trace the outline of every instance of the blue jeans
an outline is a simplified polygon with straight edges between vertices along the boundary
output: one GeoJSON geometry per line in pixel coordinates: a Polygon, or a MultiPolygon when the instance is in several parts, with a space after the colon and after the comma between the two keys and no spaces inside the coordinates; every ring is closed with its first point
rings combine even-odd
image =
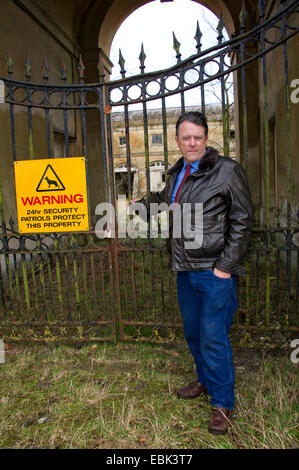
{"type": "Polygon", "coordinates": [[[178,298],[183,321],[185,335],[190,350],[194,358],[199,382],[206,386],[211,399],[211,405],[233,410],[235,398],[234,393],[235,377],[231,346],[228,333],[231,325],[234,313],[238,307],[237,294],[237,276],[233,275],[227,279],[218,278],[211,269],[206,271],[188,271],[178,272],[177,277],[178,298]]]}

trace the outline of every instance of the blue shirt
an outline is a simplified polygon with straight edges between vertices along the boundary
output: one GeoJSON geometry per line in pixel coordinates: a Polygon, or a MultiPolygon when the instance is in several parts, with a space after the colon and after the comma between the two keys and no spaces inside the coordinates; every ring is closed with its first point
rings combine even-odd
{"type": "MultiPolygon", "coordinates": [[[[185,174],[186,168],[186,167],[188,163],[184,160],[184,164],[181,170],[177,176],[175,184],[173,190],[171,198],[171,202],[173,205],[175,197],[175,196],[178,189],[182,181],[185,174]]],[[[198,170],[199,163],[200,159],[190,164],[190,174],[191,174],[198,170]]]]}

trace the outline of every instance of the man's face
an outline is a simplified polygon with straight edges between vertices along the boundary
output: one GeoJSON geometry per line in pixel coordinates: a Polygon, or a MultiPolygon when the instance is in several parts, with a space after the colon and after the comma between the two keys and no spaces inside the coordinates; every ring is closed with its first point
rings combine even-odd
{"type": "Polygon", "coordinates": [[[179,128],[179,134],[175,138],[176,143],[182,155],[187,163],[192,163],[200,159],[204,153],[206,149],[208,139],[205,135],[205,130],[203,126],[192,123],[188,121],[183,121],[179,128]]]}

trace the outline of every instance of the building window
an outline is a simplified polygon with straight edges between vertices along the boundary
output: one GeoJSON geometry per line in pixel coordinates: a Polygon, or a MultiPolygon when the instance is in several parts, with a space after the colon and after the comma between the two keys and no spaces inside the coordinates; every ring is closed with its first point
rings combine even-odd
{"type": "Polygon", "coordinates": [[[162,143],[162,134],[153,134],[152,137],[152,144],[157,145],[161,145],[162,143]]]}
{"type": "Polygon", "coordinates": [[[120,136],[119,139],[119,145],[121,146],[125,146],[126,144],[126,137],[124,136],[120,136]]]}

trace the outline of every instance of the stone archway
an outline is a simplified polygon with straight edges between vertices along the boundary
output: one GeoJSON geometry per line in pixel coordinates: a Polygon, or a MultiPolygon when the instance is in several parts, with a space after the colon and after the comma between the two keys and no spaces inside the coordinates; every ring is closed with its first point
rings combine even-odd
{"type": "MultiPolygon", "coordinates": [[[[137,9],[146,4],[151,2],[151,0],[130,0],[132,1],[115,0],[107,12],[99,30],[98,42],[98,46],[103,52],[105,56],[109,57],[112,42],[115,34],[120,26],[127,17],[137,9]]],[[[212,11],[218,18],[222,12],[226,29],[230,37],[235,31],[235,24],[231,9],[233,5],[228,6],[224,0],[191,0],[206,7],[212,11]]],[[[234,2],[226,2],[232,4],[234,2]]]]}
{"type": "MultiPolygon", "coordinates": [[[[114,35],[124,20],[133,12],[140,7],[150,2],[150,0],[91,0],[90,5],[79,27],[78,41],[82,50],[85,67],[85,78],[87,83],[94,83],[99,81],[97,66],[100,53],[104,65],[106,80],[109,81],[112,64],[109,58],[110,50],[114,35]]],[[[258,93],[259,86],[258,79],[257,63],[253,63],[246,66],[247,87],[247,96],[251,98],[248,103],[248,109],[251,120],[248,126],[248,136],[249,158],[251,162],[251,172],[248,179],[256,181],[256,176],[260,170],[258,139],[256,133],[256,123],[259,122],[258,105],[259,100],[258,93]]],[[[229,0],[191,0],[208,8],[218,17],[222,11],[226,29],[229,35],[238,34],[239,17],[241,5],[241,1],[229,0]]],[[[241,88],[240,71],[234,73],[236,134],[236,158],[241,161],[244,153],[243,144],[243,137],[241,99],[241,88]]],[[[98,116],[88,118],[87,126],[91,142],[90,149],[90,160],[94,160],[94,165],[98,159],[98,151],[94,151],[99,143],[98,133],[99,125],[98,116]]],[[[256,25],[256,6],[252,6],[251,0],[245,0],[247,12],[246,26],[247,30],[256,25]]],[[[93,181],[91,176],[90,183],[97,187],[98,181],[93,181]]],[[[256,191],[258,201],[260,199],[259,191],[256,191]]]]}

